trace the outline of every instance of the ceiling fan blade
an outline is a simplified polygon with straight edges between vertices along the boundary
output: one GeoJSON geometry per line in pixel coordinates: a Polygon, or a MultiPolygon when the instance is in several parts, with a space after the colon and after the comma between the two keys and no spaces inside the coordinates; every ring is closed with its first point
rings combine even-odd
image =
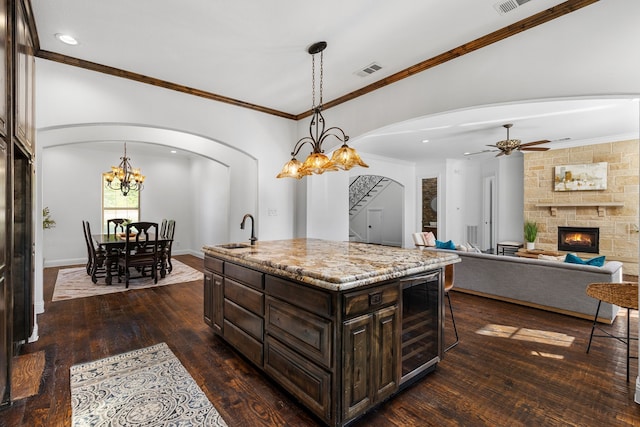
{"type": "Polygon", "coordinates": [[[490,150],[486,149],[484,150],[479,151],[475,152],[472,152],[464,153],[464,156],[470,156],[479,154],[483,154],[485,153],[499,151],[497,150],[490,150]]]}
{"type": "Polygon", "coordinates": [[[542,144],[547,143],[552,141],[546,140],[538,140],[540,141],[535,141],[522,144],[520,144],[520,147],[524,147],[529,146],[542,144]]]}
{"type": "Polygon", "coordinates": [[[550,149],[551,148],[545,147],[525,147],[521,146],[519,149],[519,150],[524,151],[546,151],[550,149]]]}
{"type": "Polygon", "coordinates": [[[498,145],[494,144],[486,144],[486,146],[490,147],[499,148],[498,145]]]}

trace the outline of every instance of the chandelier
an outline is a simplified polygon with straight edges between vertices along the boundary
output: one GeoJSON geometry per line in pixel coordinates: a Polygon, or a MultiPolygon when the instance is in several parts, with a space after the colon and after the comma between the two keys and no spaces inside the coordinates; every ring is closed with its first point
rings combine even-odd
{"type": "Polygon", "coordinates": [[[105,173],[106,187],[115,190],[120,190],[125,197],[131,190],[138,191],[142,190],[145,176],[140,173],[140,169],[134,168],[131,166],[130,159],[127,155],[125,141],[124,146],[124,154],[118,166],[112,166],[111,171],[105,173]]]}
{"type": "Polygon", "coordinates": [[[308,51],[312,56],[312,116],[309,128],[309,136],[305,136],[296,143],[291,154],[292,159],[284,165],[277,178],[287,177],[300,179],[304,176],[314,174],[321,174],[327,171],[348,170],[355,166],[368,167],[361,159],[355,150],[347,145],[349,138],[342,129],[335,127],[325,128],[325,121],[322,113],[323,91],[323,52],[327,45],[323,40],[310,46],[308,51]],[[333,136],[344,144],[335,151],[330,160],[324,153],[322,144],[328,136],[333,136]],[[320,52],[319,102],[316,106],[315,57],[320,52]],[[303,163],[297,160],[296,156],[305,144],[310,144],[312,151],[303,163]]]}

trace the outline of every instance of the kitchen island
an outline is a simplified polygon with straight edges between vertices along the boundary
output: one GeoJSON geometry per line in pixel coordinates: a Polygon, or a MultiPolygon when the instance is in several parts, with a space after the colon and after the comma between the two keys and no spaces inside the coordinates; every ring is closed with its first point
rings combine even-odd
{"type": "Polygon", "coordinates": [[[288,240],[258,242],[254,245],[230,244],[204,247],[204,320],[214,331],[245,357],[287,390],[328,426],[344,426],[434,369],[443,355],[443,282],[445,267],[460,261],[457,254],[315,239],[292,239],[288,240]]]}

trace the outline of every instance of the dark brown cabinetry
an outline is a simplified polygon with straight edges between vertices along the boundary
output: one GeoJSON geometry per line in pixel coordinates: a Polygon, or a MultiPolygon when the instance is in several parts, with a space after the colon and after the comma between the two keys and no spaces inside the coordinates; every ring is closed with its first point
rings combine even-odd
{"type": "Polygon", "coordinates": [[[344,387],[343,418],[350,419],[357,416],[389,396],[398,390],[400,377],[399,364],[400,341],[399,326],[399,285],[397,281],[383,286],[345,294],[344,299],[343,344],[344,360],[343,369],[344,387]]]}
{"type": "Polygon", "coordinates": [[[17,139],[23,146],[27,152],[33,154],[35,151],[34,92],[34,72],[35,68],[34,45],[34,40],[29,27],[27,17],[27,11],[23,2],[17,0],[16,4],[15,37],[16,41],[15,48],[15,77],[16,93],[14,109],[15,113],[15,121],[14,132],[17,139]]]}
{"type": "MultiPolygon", "coordinates": [[[[219,335],[289,392],[326,424],[332,426],[343,426],[399,391],[402,386],[403,345],[402,340],[402,288],[413,281],[389,280],[374,285],[342,291],[334,291],[283,278],[206,254],[205,261],[204,321],[219,335]]],[[[436,317],[423,323],[432,331],[419,330],[422,338],[436,341],[432,348],[440,349],[441,321],[438,310],[432,310],[428,315],[436,317]]],[[[434,302],[439,303],[440,269],[428,276],[435,279],[434,302]]],[[[423,372],[426,365],[435,366],[440,354],[428,354],[429,361],[415,366],[423,372]]]]}
{"type": "Polygon", "coordinates": [[[0,199],[0,336],[0,406],[9,404],[11,396],[11,358],[33,334],[34,322],[34,306],[33,295],[34,277],[33,254],[34,249],[33,196],[35,139],[34,112],[34,55],[37,38],[29,1],[20,0],[0,0],[0,199]]]}

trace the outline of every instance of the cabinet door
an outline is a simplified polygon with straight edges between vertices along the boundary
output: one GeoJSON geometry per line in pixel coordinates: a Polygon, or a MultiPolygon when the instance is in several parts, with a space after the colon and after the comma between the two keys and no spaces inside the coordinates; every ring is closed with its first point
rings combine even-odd
{"type": "Polygon", "coordinates": [[[33,39],[28,25],[24,8],[23,2],[19,1],[15,3],[16,14],[15,31],[16,38],[15,55],[15,74],[16,78],[15,109],[15,136],[21,143],[29,153],[34,153],[34,74],[35,69],[34,46],[33,39]]]}
{"type": "Polygon", "coordinates": [[[343,419],[348,420],[365,411],[372,403],[372,377],[373,363],[372,359],[373,325],[373,314],[367,314],[343,322],[343,350],[344,354],[343,373],[344,380],[343,405],[343,419]]]}
{"type": "Polygon", "coordinates": [[[7,69],[7,55],[8,15],[7,0],[0,0],[0,134],[6,135],[7,131],[7,92],[8,88],[7,69]]]}
{"type": "Polygon", "coordinates": [[[216,333],[222,334],[224,297],[223,292],[223,277],[208,270],[204,270],[204,321],[213,328],[216,333]]]}
{"type": "Polygon", "coordinates": [[[205,270],[204,275],[204,301],[203,299],[204,307],[204,322],[210,326],[213,326],[213,274],[210,272],[205,270]]]}
{"type": "Polygon", "coordinates": [[[388,397],[398,390],[400,377],[400,350],[401,346],[399,330],[399,307],[396,305],[379,310],[374,313],[374,342],[372,348],[373,354],[372,358],[373,360],[374,384],[375,396],[374,401],[378,402],[388,397]]]}
{"type": "Polygon", "coordinates": [[[213,328],[216,333],[221,334],[223,333],[224,316],[224,298],[223,277],[214,273],[212,276],[212,314],[213,328]]]}

